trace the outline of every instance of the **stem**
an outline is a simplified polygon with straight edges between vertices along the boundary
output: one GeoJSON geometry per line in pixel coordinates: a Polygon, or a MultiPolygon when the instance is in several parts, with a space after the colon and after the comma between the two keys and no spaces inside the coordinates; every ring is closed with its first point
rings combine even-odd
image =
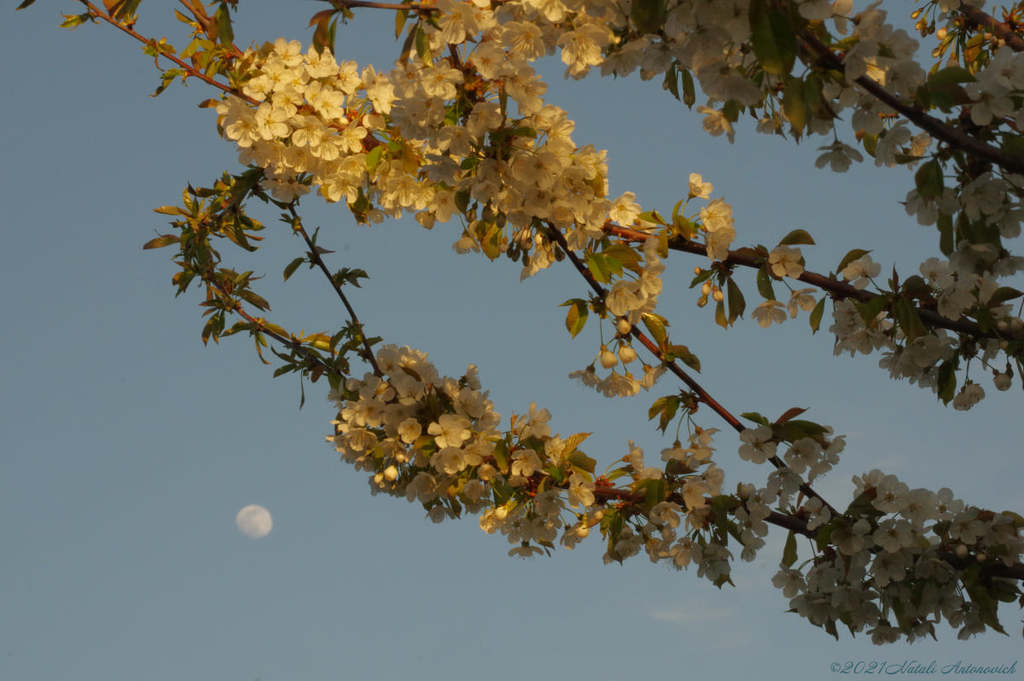
{"type": "Polygon", "coordinates": [[[358,328],[364,348],[364,358],[371,366],[375,375],[382,378],[384,375],[376,362],[372,349],[363,330],[363,325],[359,320],[352,306],[343,291],[341,285],[337,283],[321,257],[317,247],[304,229],[300,217],[296,213],[294,201],[288,208],[293,218],[292,223],[294,229],[301,235],[309,249],[310,258],[319,268],[331,284],[334,290],[346,309],[352,323],[358,328]]]}

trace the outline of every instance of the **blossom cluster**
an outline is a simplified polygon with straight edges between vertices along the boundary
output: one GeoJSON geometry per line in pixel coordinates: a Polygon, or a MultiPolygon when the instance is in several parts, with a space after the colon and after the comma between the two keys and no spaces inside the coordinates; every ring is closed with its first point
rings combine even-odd
{"type": "Polygon", "coordinates": [[[935,635],[935,624],[944,620],[957,629],[962,640],[993,625],[996,608],[991,594],[1005,600],[1017,594],[1015,581],[991,577],[982,589],[979,570],[988,564],[1014,565],[1024,551],[1023,521],[1013,513],[995,513],[967,506],[945,487],[937,492],[910,488],[894,476],[875,470],[854,479],[857,496],[845,513],[834,517],[817,503],[806,503],[807,528],[828,537],[828,548],[814,551],[814,557],[797,569],[786,563],[771,581],[789,600],[793,611],[835,635],[836,622],[844,623],[852,632],[867,631],[875,644],[935,635]]]}
{"type": "MultiPolygon", "coordinates": [[[[678,444],[661,455],[671,464],[670,473],[644,464],[643,450],[634,444],[613,477],[626,477],[639,492],[656,482],[660,500],[648,507],[634,504],[610,506],[594,473],[594,461],[577,449],[587,434],[564,437],[551,433],[549,412],[532,404],[527,414],[511,416],[508,429],[499,430],[500,418],[471,365],[460,379],[441,376],[425,354],[407,347],[385,346],[376,353],[382,376],[367,374],[361,379],[351,378],[331,396],[338,409],[334,435],[327,436],[345,461],[370,474],[371,490],[420,502],[435,522],[460,515],[463,510],[480,514],[480,527],[488,533],[501,532],[514,546],[510,554],[528,556],[553,547],[560,531],[562,544],[571,549],[598,523],[609,539],[607,560],[622,560],[644,549],[652,560],[666,560],[678,567],[686,567],[696,551],[698,565],[718,554],[701,535],[713,518],[708,499],[720,494],[725,473],[711,462],[713,429],[695,431],[687,448],[678,444]],[[686,519],[686,537],[676,537],[682,517],[686,519]],[[621,517],[615,527],[609,526],[612,515],[621,517]]],[[[720,566],[707,573],[718,577],[724,568],[720,566]]]]}

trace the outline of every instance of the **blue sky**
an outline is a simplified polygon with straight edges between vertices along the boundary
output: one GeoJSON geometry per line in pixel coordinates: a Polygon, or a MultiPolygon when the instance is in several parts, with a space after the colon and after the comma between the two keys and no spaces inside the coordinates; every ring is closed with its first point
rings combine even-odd
{"type": "MultiPolygon", "coordinates": [[[[1005,609],[1008,638],[993,634],[962,643],[944,629],[939,643],[874,647],[865,638],[835,640],[796,617],[769,581],[781,551],[777,535],[752,565],[735,563],[735,587],[719,591],[703,580],[634,558],[623,566],[602,564],[599,540],[531,562],[508,558],[503,538],[483,535],[473,517],[434,526],[417,505],[370,495],[365,476],[348,468],[323,441],[332,417],[322,385],[308,386],[304,410],[295,378],[272,379],[243,338],[203,348],[197,295],[172,297],[170,251],[141,251],[140,246],[167,224],[151,208],[176,202],[186,182],[204,183],[237,166],[231,145],[217,138],[213,113],[194,104],[215,94],[198,83],[149,99],[158,77],[135,43],[103,26],[59,31],[59,10],[78,11],[70,2],[43,2],[0,21],[0,65],[8,91],[0,119],[0,182],[6,241],[0,252],[0,286],[6,331],[0,335],[0,429],[6,440],[0,467],[0,678],[27,681],[206,678],[251,680],[588,678],[828,678],[829,663],[861,660],[1009,663],[1021,656],[1019,613],[1005,609]],[[235,512],[253,502],[271,509],[276,527],[267,538],[250,540],[234,528],[235,512]]],[[[457,376],[472,361],[502,414],[526,410],[532,400],[551,410],[557,432],[594,431],[586,449],[604,465],[625,454],[632,439],[653,456],[667,444],[645,419],[650,400],[675,386],[628,401],[606,399],[565,378],[589,362],[598,346],[596,326],[570,340],[558,304],[587,290],[570,268],[555,268],[521,284],[516,265],[453,253],[454,224],[427,231],[408,221],[361,228],[341,209],[310,200],[305,223],[322,227],[322,244],[336,250],[332,266],[362,267],[372,275],[352,300],[371,333],[427,351],[443,373],[457,376]]],[[[701,356],[705,386],[732,410],[777,414],[794,405],[849,437],[843,463],[820,486],[839,506],[849,500],[850,476],[879,466],[915,487],[949,487],[969,503],[1020,511],[1022,462],[1017,422],[1024,406],[1019,387],[1002,394],[981,378],[989,398],[967,415],[943,407],[928,393],[890,380],[873,357],[833,357],[829,335],[811,336],[804,317],[763,331],[748,319],[724,333],[686,287],[697,258],[672,256],[661,303],[677,338],[701,356]]],[[[808,228],[820,245],[804,249],[811,269],[829,271],[850,247],[874,248],[876,260],[907,273],[935,251],[933,232],[907,218],[898,204],[912,181],[906,170],[861,166],[842,176],[814,169],[815,145],[765,138],[743,123],[734,145],[703,133],[699,120],[653,82],[595,78],[568,83],[551,63],[548,98],[576,120],[575,142],[609,149],[612,194],[633,189],[644,206],[667,212],[685,190],[688,173],[701,172],[734,207],[739,243],[774,243],[794,227],[808,228]]],[[[344,318],[322,281],[303,270],[283,287],[279,272],[302,248],[267,212],[268,240],[253,264],[276,316],[289,327],[331,328],[344,318]]],[[[305,21],[321,4],[248,2],[235,29],[237,40],[309,39],[305,21]]],[[[386,67],[397,52],[390,16],[359,12],[353,24],[339,28],[338,57],[386,67]]],[[[730,486],[765,473],[735,456],[736,438],[723,432],[718,456],[730,486]]],[[[139,30],[180,42],[179,26],[160,3],[145,3],[139,30]]]]}

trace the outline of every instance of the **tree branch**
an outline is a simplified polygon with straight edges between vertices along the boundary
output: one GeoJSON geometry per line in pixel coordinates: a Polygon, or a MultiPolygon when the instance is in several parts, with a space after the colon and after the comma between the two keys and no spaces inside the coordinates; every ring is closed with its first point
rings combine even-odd
{"type": "MultiPolygon", "coordinates": [[[[953,320],[944,317],[929,309],[915,307],[923,322],[933,327],[941,328],[979,338],[1016,338],[1016,334],[989,332],[983,331],[978,324],[967,319],[953,320]]],[[[829,292],[836,299],[850,298],[863,302],[877,298],[879,294],[856,288],[851,285],[811,271],[805,271],[796,279],[829,292]]],[[[607,233],[629,241],[645,241],[655,235],[607,222],[602,229],[607,233]]],[[[707,251],[706,245],[676,235],[668,240],[668,249],[699,255],[706,255],[707,251]]],[[[723,262],[729,265],[736,265],[759,270],[763,263],[760,258],[737,251],[729,251],[728,256],[723,262]]]]}
{"type": "Polygon", "coordinates": [[[363,325],[359,320],[353,308],[343,291],[341,286],[334,278],[321,257],[319,250],[307,233],[295,209],[295,203],[293,202],[287,206],[292,216],[292,225],[294,230],[301,235],[309,249],[310,258],[318,267],[328,280],[347,311],[351,321],[359,330],[364,349],[364,358],[371,366],[375,375],[383,379],[384,375],[377,363],[366,335],[363,330],[363,325]]]}
{"type": "Polygon", "coordinates": [[[972,25],[989,32],[1001,40],[1015,52],[1024,52],[1024,40],[1009,22],[1001,22],[977,7],[962,3],[959,10],[967,21],[972,25]]]}
{"type": "MultiPolygon", "coordinates": [[[[161,57],[169,60],[186,71],[189,76],[203,81],[225,92],[238,97],[254,105],[259,105],[258,101],[249,97],[229,86],[206,75],[175,55],[159,51],[157,59],[161,57]]],[[[90,15],[105,22],[127,34],[145,45],[156,44],[155,40],[144,36],[128,26],[122,24],[108,14],[98,8],[88,0],[79,0],[87,9],[90,15]]]]}
{"type": "MultiPolygon", "coordinates": [[[[876,98],[904,116],[923,130],[937,138],[976,157],[986,160],[1012,173],[1024,174],[1024,159],[1010,155],[977,139],[954,127],[910,105],[906,104],[867,75],[858,77],[854,81],[876,98]]],[[[815,36],[806,30],[797,35],[804,43],[805,49],[815,55],[819,64],[831,69],[844,70],[843,60],[835,54],[815,36]]]]}

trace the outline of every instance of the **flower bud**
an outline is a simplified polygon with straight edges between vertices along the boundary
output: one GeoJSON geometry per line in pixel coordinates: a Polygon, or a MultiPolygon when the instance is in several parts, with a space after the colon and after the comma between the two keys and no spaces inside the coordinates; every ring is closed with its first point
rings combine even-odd
{"type": "Polygon", "coordinates": [[[720,302],[724,300],[724,295],[721,289],[716,287],[713,292],[713,298],[716,302],[720,302]]]}
{"type": "Polygon", "coordinates": [[[619,334],[624,336],[628,334],[633,326],[631,324],[626,317],[620,317],[616,323],[616,329],[619,334]]]}
{"type": "Polygon", "coordinates": [[[711,283],[705,280],[701,288],[701,292],[704,297],[710,294],[712,290],[711,283]]]}
{"type": "Polygon", "coordinates": [[[615,354],[608,350],[607,346],[602,346],[600,357],[600,362],[603,368],[610,369],[614,367],[618,364],[618,359],[615,354]]]}
{"type": "Polygon", "coordinates": [[[622,344],[618,350],[618,356],[623,364],[627,364],[637,359],[637,353],[630,345],[622,344]]]}
{"type": "Polygon", "coordinates": [[[389,481],[394,481],[398,476],[398,471],[395,466],[391,465],[386,468],[383,472],[383,476],[385,480],[389,481]]]}

